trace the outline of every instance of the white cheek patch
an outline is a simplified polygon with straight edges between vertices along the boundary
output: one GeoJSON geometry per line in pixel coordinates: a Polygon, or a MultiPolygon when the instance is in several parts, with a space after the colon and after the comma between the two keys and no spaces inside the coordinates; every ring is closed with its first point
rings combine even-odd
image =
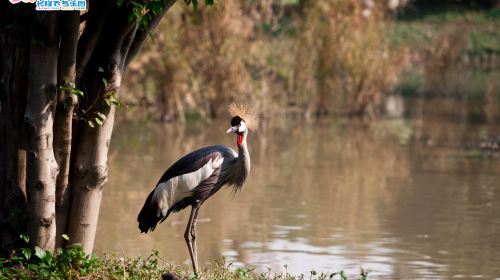
{"type": "Polygon", "coordinates": [[[242,121],[240,124],[238,132],[242,133],[243,132],[246,130],[247,130],[247,126],[246,126],[245,122],[242,121]]]}
{"type": "Polygon", "coordinates": [[[212,175],[215,169],[220,168],[223,161],[223,157],[219,157],[214,160],[210,159],[203,167],[193,172],[180,175],[172,178],[165,182],[158,184],[153,195],[153,200],[158,204],[158,210],[157,217],[165,216],[170,208],[176,203],[185,198],[190,196],[195,187],[199,185],[203,181],[212,175]]]}

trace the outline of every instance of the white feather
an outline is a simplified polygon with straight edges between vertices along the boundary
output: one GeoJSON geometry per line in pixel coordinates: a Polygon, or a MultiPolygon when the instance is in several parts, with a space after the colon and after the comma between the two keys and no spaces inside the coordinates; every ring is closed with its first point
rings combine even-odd
{"type": "Polygon", "coordinates": [[[219,157],[214,160],[210,159],[203,167],[193,172],[179,175],[157,185],[152,199],[158,204],[158,210],[157,217],[165,216],[170,208],[176,203],[185,198],[190,196],[195,187],[199,185],[204,180],[211,176],[216,168],[220,168],[223,161],[223,157],[219,157]]]}
{"type": "Polygon", "coordinates": [[[243,133],[246,129],[247,131],[247,127],[245,122],[243,121],[241,121],[240,124],[238,132],[243,133]]]}

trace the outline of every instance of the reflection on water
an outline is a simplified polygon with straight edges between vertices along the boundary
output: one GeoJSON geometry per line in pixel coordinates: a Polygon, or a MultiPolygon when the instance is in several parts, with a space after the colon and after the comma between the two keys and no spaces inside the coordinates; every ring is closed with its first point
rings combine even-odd
{"type": "MultiPolygon", "coordinates": [[[[500,205],[499,160],[491,156],[485,156],[471,147],[482,138],[499,134],[499,104],[480,105],[469,102],[436,99],[424,101],[405,101],[405,118],[380,120],[370,123],[344,119],[310,122],[286,119],[267,121],[257,133],[251,133],[249,139],[253,165],[250,177],[241,193],[235,196],[229,191],[221,191],[204,204],[200,213],[198,248],[200,260],[206,264],[212,260],[224,256],[236,265],[252,265],[262,271],[268,266],[279,272],[285,263],[291,273],[307,273],[312,269],[331,272],[345,270],[351,275],[359,273],[359,266],[370,270],[375,279],[460,278],[483,277],[489,279],[500,276],[500,205]]],[[[180,156],[199,147],[217,143],[234,146],[235,138],[224,133],[229,121],[184,126],[122,123],[117,126],[110,154],[110,180],[105,188],[96,243],[96,251],[144,255],[157,249],[167,258],[181,263],[190,260],[182,234],[190,211],[172,215],[151,234],[140,234],[137,228],[136,216],[148,194],[165,169],[180,156]]]]}

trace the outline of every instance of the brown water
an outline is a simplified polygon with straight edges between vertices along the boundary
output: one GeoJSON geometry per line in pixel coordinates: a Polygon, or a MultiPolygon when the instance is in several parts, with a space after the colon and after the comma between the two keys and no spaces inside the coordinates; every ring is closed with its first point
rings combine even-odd
{"type": "MultiPolygon", "coordinates": [[[[208,265],[212,260],[224,256],[236,266],[245,264],[264,271],[268,266],[275,271],[283,270],[284,264],[291,273],[307,273],[312,269],[331,272],[345,270],[349,276],[358,275],[360,266],[370,270],[371,279],[500,278],[500,160],[494,155],[469,148],[482,138],[500,134],[498,123],[499,104],[477,104],[472,102],[434,99],[427,101],[406,101],[407,112],[404,118],[382,119],[372,122],[343,119],[333,119],[310,122],[288,119],[265,121],[259,131],[249,135],[252,171],[242,193],[235,196],[228,190],[220,191],[201,207],[198,229],[198,250],[201,263],[208,265]]],[[[131,255],[145,255],[156,249],[168,260],[187,262],[189,257],[183,234],[189,210],[171,216],[151,234],[140,234],[137,228],[136,217],[146,197],[166,168],[182,155],[197,148],[213,144],[224,144],[234,148],[235,138],[224,133],[229,121],[184,126],[120,123],[116,128],[110,154],[110,179],[105,189],[96,241],[96,251],[131,255]]]]}

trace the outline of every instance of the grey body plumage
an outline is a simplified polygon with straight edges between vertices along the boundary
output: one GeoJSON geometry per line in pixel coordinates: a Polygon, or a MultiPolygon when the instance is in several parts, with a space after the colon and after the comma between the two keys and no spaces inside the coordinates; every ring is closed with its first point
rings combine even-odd
{"type": "Polygon", "coordinates": [[[244,120],[240,119],[235,121],[236,116],[231,123],[232,127],[227,132],[234,132],[237,136],[238,153],[228,147],[220,145],[206,147],[189,153],[177,161],[169,168],[164,173],[156,185],[154,190],[148,196],[137,218],[140,231],[146,233],[154,230],[156,226],[172,214],[192,205],[192,210],[185,234],[195,273],[197,273],[196,234],[195,228],[199,207],[210,197],[224,186],[231,187],[236,191],[241,190],[250,170],[251,162],[246,140],[248,133],[244,120]]]}

